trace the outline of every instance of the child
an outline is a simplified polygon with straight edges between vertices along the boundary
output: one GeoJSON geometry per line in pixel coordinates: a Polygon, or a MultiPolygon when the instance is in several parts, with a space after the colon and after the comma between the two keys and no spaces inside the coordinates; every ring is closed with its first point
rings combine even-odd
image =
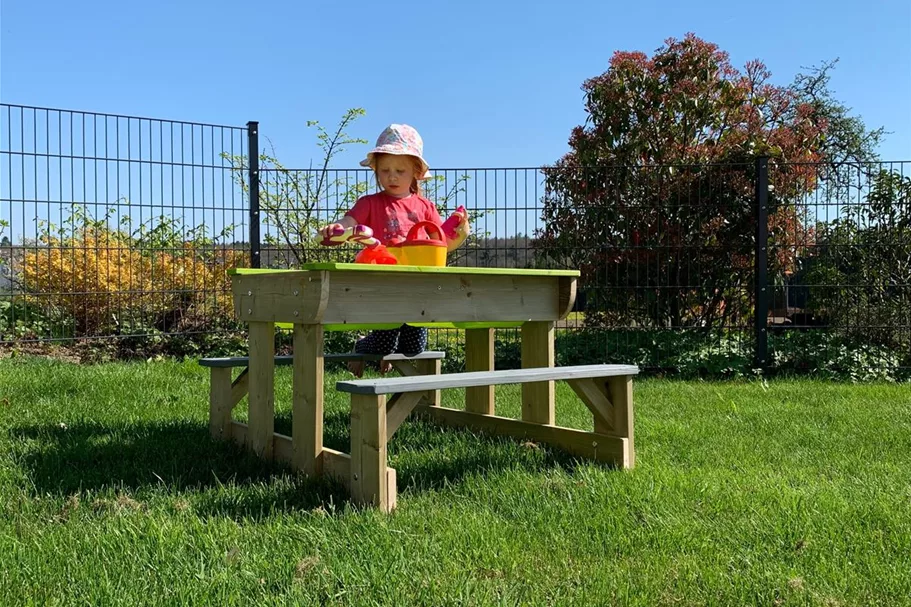
{"type": "MultiPolygon", "coordinates": [[[[346,228],[361,224],[371,227],[375,236],[385,245],[395,238],[404,238],[412,226],[421,221],[432,221],[438,225],[443,223],[435,205],[421,195],[420,181],[429,178],[429,166],[423,158],[423,140],[415,129],[407,125],[392,124],[381,133],[374,148],[360,164],[373,168],[381,192],[361,197],[342,219],[321,229],[321,233],[325,236],[338,226],[346,228]]],[[[355,345],[355,352],[385,355],[397,352],[412,356],[424,351],[427,341],[427,329],[403,324],[399,329],[378,330],[358,339],[355,345]]],[[[463,217],[457,229],[456,238],[448,240],[447,251],[453,251],[463,244],[470,232],[467,215],[460,213],[463,217]]],[[[362,377],[364,364],[358,360],[348,363],[349,370],[357,377],[362,377]]],[[[379,368],[382,373],[387,372],[392,365],[384,361],[379,368]]]]}

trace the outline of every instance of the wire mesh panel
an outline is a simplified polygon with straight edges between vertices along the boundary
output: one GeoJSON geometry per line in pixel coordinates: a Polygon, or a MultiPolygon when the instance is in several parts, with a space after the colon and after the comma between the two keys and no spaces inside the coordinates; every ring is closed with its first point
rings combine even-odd
{"type": "Polygon", "coordinates": [[[797,358],[808,365],[845,367],[860,379],[869,370],[888,366],[911,371],[911,163],[903,162],[829,164],[774,164],[771,173],[772,185],[785,183],[796,173],[810,184],[805,194],[791,198],[783,187],[780,194],[798,222],[777,222],[778,239],[773,243],[775,257],[784,260],[770,281],[774,296],[770,317],[773,353],[780,365],[797,358]]]}
{"type": "MultiPolygon", "coordinates": [[[[533,267],[537,260],[533,249],[535,232],[540,226],[540,201],[543,183],[539,169],[435,169],[431,179],[421,182],[422,195],[434,203],[444,219],[461,205],[467,208],[472,228],[472,236],[462,248],[449,255],[449,265],[491,267],[533,267]]],[[[358,249],[351,247],[326,248],[319,245],[318,228],[343,216],[361,196],[378,191],[373,173],[366,169],[293,170],[264,167],[261,172],[260,191],[264,267],[287,267],[310,261],[353,260],[358,249]]]]}
{"type": "Polygon", "coordinates": [[[545,221],[536,245],[550,262],[581,270],[578,311],[572,318],[577,333],[564,336],[570,360],[606,360],[612,362],[635,362],[645,368],[671,370],[686,363],[684,357],[704,357],[706,365],[734,365],[749,358],[753,349],[754,271],[754,165],[570,167],[557,167],[547,170],[542,212],[545,221]]]}
{"type": "Polygon", "coordinates": [[[229,303],[225,267],[247,265],[246,202],[231,157],[246,155],[246,129],[233,127],[3,104],[0,108],[0,289],[0,338],[2,342],[204,332],[217,330],[229,303]]]}

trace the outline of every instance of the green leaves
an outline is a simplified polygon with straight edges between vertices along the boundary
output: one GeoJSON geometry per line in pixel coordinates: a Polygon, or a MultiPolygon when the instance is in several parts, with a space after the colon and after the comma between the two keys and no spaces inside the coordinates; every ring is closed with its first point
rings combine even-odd
{"type": "Polygon", "coordinates": [[[911,180],[896,172],[880,171],[873,180],[865,204],[846,204],[839,218],[822,227],[816,256],[810,260],[805,282],[812,285],[810,303],[816,312],[827,317],[834,330],[876,347],[886,347],[898,352],[908,352],[911,347],[911,337],[902,328],[908,325],[911,306],[911,191],[911,180]]]}
{"type": "MultiPolygon", "coordinates": [[[[361,108],[351,108],[344,113],[334,131],[329,131],[317,120],[305,121],[308,128],[316,127],[317,146],[323,151],[317,166],[299,170],[286,168],[277,158],[273,149],[272,154],[260,153],[260,178],[259,202],[264,226],[263,241],[276,251],[280,263],[285,266],[299,265],[311,261],[314,256],[312,241],[319,227],[342,213],[367,191],[369,184],[356,176],[353,184],[347,174],[333,171],[329,168],[333,159],[350,145],[367,144],[366,140],[350,136],[346,131],[356,120],[367,113],[361,108]]],[[[223,153],[221,157],[233,165],[235,179],[245,193],[250,194],[247,179],[247,157],[238,155],[232,156],[223,153]]],[[[350,255],[350,251],[343,247],[319,250],[322,261],[342,260],[350,255]]]]}

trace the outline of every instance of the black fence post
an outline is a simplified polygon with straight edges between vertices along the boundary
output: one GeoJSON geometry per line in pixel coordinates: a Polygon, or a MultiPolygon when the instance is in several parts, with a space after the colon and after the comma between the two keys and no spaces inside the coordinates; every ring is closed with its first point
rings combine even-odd
{"type": "Polygon", "coordinates": [[[754,366],[758,369],[766,369],[768,356],[768,333],[767,329],[769,308],[768,269],[768,194],[769,188],[768,157],[758,157],[756,161],[756,210],[755,257],[755,357],[754,366]]]}
{"type": "Polygon", "coordinates": [[[250,202],[249,217],[249,232],[251,259],[251,268],[261,268],[261,249],[260,234],[259,165],[258,122],[250,120],[247,124],[248,140],[248,156],[249,162],[248,177],[250,202]]]}

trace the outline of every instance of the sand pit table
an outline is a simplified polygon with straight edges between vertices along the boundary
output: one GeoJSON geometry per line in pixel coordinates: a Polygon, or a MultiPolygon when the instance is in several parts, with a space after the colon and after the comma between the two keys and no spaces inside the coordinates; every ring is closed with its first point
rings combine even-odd
{"type": "Polygon", "coordinates": [[[554,368],[554,329],[556,321],[566,317],[574,304],[578,271],[483,268],[392,266],[328,263],[304,265],[300,270],[235,270],[231,277],[236,317],[249,326],[249,353],[245,387],[249,401],[249,424],[230,420],[230,409],[239,402],[224,385],[221,411],[225,437],[241,443],[263,458],[284,460],[308,475],[330,474],[350,483],[353,500],[389,511],[396,506],[395,470],[386,466],[386,444],[397,427],[416,409],[444,424],[546,442],[580,456],[628,467],[634,466],[632,378],[639,370],[631,365],[592,365],[554,368]],[[351,455],[323,447],[323,335],[326,330],[365,330],[397,327],[403,324],[465,330],[466,373],[440,374],[440,357],[401,362],[396,366],[402,377],[338,382],[337,388],[352,395],[351,455]],[[276,325],[293,330],[292,437],[274,433],[274,338],[276,325]],[[554,381],[566,381],[594,414],[594,433],[555,426],[554,381]],[[522,369],[494,371],[494,330],[503,327],[520,327],[522,369]],[[494,385],[522,384],[522,420],[496,417],[494,385]],[[465,388],[465,411],[440,407],[439,390],[465,388]]]}

